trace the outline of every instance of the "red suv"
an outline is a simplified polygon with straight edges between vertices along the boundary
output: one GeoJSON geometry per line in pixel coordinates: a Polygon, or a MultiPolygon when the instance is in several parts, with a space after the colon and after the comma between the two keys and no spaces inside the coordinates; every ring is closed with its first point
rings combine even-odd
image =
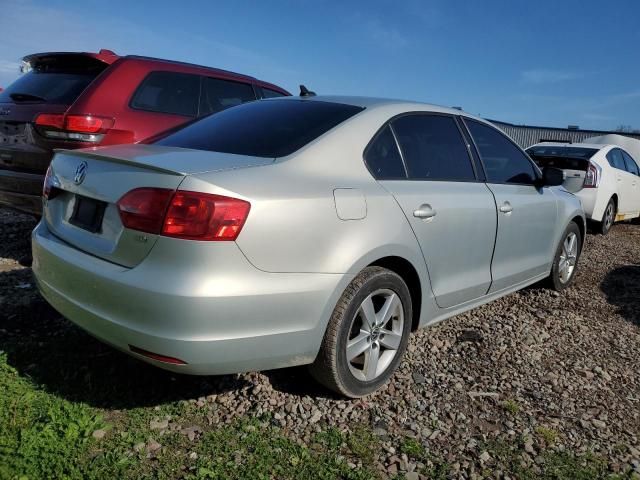
{"type": "Polygon", "coordinates": [[[210,114],[241,103],[257,99],[289,95],[287,91],[277,86],[248,76],[217,69],[173,61],[135,56],[119,56],[107,49],[96,53],[43,53],[26,56],[23,60],[25,73],[0,94],[0,204],[38,215],[41,211],[41,192],[43,180],[54,150],[137,142],[198,117],[210,114]]]}

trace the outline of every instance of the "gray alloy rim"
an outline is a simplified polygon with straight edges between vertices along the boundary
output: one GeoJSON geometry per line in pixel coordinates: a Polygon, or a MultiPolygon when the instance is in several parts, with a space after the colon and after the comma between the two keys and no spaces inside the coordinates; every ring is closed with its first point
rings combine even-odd
{"type": "Polygon", "coordinates": [[[562,251],[559,260],[559,278],[562,283],[567,283],[570,279],[574,271],[577,259],[578,247],[578,241],[577,236],[573,231],[567,235],[562,246],[562,251]]]}
{"type": "Polygon", "coordinates": [[[612,203],[609,203],[606,210],[605,215],[605,220],[604,218],[606,229],[609,230],[613,223],[614,210],[614,207],[612,203]]]}
{"type": "Polygon", "coordinates": [[[404,311],[401,299],[396,293],[388,289],[380,289],[368,295],[359,307],[352,321],[346,348],[346,356],[350,371],[360,381],[371,381],[377,378],[385,372],[397,354],[402,340],[404,325],[404,311]]]}

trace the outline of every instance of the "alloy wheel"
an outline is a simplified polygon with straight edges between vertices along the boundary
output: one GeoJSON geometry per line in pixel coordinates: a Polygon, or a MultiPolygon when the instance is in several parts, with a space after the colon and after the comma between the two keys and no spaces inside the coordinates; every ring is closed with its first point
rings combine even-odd
{"type": "Polygon", "coordinates": [[[558,270],[559,274],[559,278],[562,283],[566,283],[570,280],[576,265],[578,253],[578,240],[577,236],[574,232],[570,232],[565,239],[562,246],[562,251],[559,260],[559,266],[558,270]]]}
{"type": "Polygon", "coordinates": [[[606,230],[610,229],[613,223],[614,217],[614,207],[613,203],[610,202],[607,206],[605,213],[604,220],[606,230]]]}
{"type": "Polygon", "coordinates": [[[346,347],[346,356],[351,373],[360,381],[371,381],[383,374],[397,354],[402,340],[404,324],[404,311],[401,299],[396,293],[388,289],[380,289],[367,296],[361,304],[353,318],[346,347]]]}

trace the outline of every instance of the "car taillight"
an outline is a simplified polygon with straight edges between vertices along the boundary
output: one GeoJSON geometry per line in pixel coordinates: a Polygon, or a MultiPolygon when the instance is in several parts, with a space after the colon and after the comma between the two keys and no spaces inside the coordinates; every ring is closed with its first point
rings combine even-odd
{"type": "Polygon", "coordinates": [[[242,200],[224,196],[186,191],[178,191],[173,198],[166,215],[162,232],[163,235],[185,239],[214,241],[235,240],[240,232],[248,215],[250,208],[250,203],[242,200]]]}
{"type": "Polygon", "coordinates": [[[50,164],[46,172],[43,185],[42,196],[46,199],[48,199],[51,192],[52,184],[52,169],[50,164]]]}
{"type": "Polygon", "coordinates": [[[42,113],[37,116],[35,120],[35,125],[43,135],[49,138],[68,140],[75,140],[87,142],[97,142],[101,141],[105,133],[112,128],[115,122],[113,118],[88,115],[42,113]]]}
{"type": "Polygon", "coordinates": [[[174,193],[172,189],[150,188],[137,188],[126,193],[117,203],[119,212],[123,225],[128,228],[148,233],[157,234],[161,232],[166,211],[170,201],[174,193]]]}
{"type": "Polygon", "coordinates": [[[600,178],[600,168],[595,164],[590,162],[586,173],[583,188],[596,188],[599,186],[600,178]]]}
{"type": "Polygon", "coordinates": [[[64,129],[64,114],[48,114],[44,113],[38,115],[35,120],[35,124],[38,126],[47,127],[52,127],[60,129],[64,129]]]}
{"type": "Polygon", "coordinates": [[[215,241],[231,241],[237,238],[247,218],[250,208],[250,203],[239,199],[218,195],[187,191],[178,191],[174,193],[172,190],[157,188],[137,188],[125,194],[117,203],[123,225],[127,228],[154,234],[192,240],[215,241]]]}

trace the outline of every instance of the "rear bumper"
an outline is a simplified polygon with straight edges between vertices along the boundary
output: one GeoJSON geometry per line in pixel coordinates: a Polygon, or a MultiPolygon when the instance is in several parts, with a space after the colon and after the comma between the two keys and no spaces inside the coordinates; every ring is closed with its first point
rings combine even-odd
{"type": "Polygon", "coordinates": [[[41,198],[44,175],[28,173],[16,172],[9,170],[0,169],[0,205],[2,205],[40,216],[42,213],[42,202],[41,198]]]}
{"type": "Polygon", "coordinates": [[[603,203],[602,199],[605,197],[602,193],[599,188],[584,188],[575,194],[580,199],[587,219],[599,222],[601,221],[604,214],[606,203],[610,197],[606,197],[603,203]]]}
{"type": "Polygon", "coordinates": [[[177,244],[183,241],[162,237],[145,260],[132,269],[121,267],[84,253],[58,239],[41,222],[33,232],[33,270],[41,293],[60,313],[97,338],[129,354],[165,369],[188,374],[221,374],[278,368],[310,363],[317,355],[327,322],[337,299],[353,276],[333,274],[276,274],[260,271],[251,265],[233,242],[187,242],[189,247],[177,244]],[[130,351],[130,346],[185,361],[187,365],[175,365],[152,360],[130,351]]]}

